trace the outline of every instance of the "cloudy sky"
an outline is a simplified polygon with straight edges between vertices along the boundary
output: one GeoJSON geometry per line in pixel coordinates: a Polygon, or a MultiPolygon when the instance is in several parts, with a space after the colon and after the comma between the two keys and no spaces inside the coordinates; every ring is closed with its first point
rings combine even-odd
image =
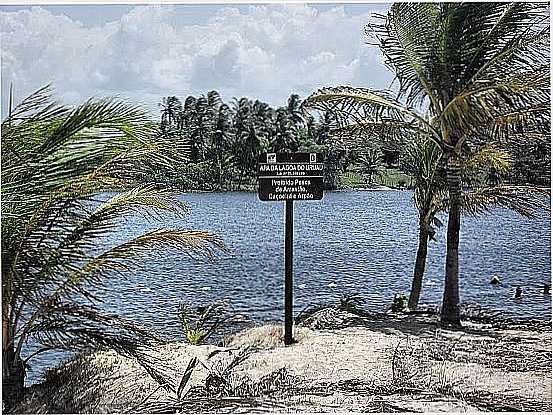
{"type": "Polygon", "coordinates": [[[283,105],[291,92],[306,96],[318,87],[343,84],[386,88],[393,79],[383,64],[379,51],[365,43],[364,27],[371,12],[386,12],[388,4],[326,4],[322,5],[288,4],[255,5],[233,4],[198,4],[129,6],[115,5],[0,6],[2,114],[7,112],[9,84],[13,82],[15,102],[47,83],[52,83],[60,99],[67,104],[79,102],[91,96],[119,95],[140,103],[153,113],[157,113],[161,96],[175,95],[183,99],[190,95],[204,94],[211,89],[219,90],[225,100],[245,96],[263,100],[273,105],[283,105]]]}

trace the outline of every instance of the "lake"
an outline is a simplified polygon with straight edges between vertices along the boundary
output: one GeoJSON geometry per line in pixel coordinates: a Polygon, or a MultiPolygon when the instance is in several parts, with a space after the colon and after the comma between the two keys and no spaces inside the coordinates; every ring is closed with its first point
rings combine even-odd
{"type": "MultiPolygon", "coordinates": [[[[187,301],[199,306],[217,299],[228,298],[236,310],[259,322],[283,319],[284,202],[259,202],[255,193],[191,193],[180,197],[191,207],[191,214],[180,220],[169,216],[160,224],[150,224],[140,216],[122,220],[121,227],[101,243],[106,247],[160,226],[210,231],[223,239],[231,252],[215,262],[195,261],[176,251],[156,251],[139,272],[133,272],[126,280],[114,279],[109,284],[111,288],[102,293],[105,309],[144,323],[165,335],[181,338],[176,312],[180,302],[187,301]]],[[[418,240],[417,229],[418,220],[410,191],[350,191],[326,193],[322,202],[295,202],[294,241],[294,300],[296,313],[308,305],[335,300],[344,293],[358,293],[363,296],[369,309],[382,310],[390,304],[395,294],[409,292],[418,240]]],[[[494,209],[492,213],[477,217],[463,217],[460,240],[461,302],[503,311],[511,317],[551,318],[551,296],[542,295],[543,284],[551,282],[551,223],[549,213],[530,221],[506,209],[494,209]],[[518,284],[524,288],[523,300],[514,300],[513,295],[518,284]],[[493,286],[488,282],[493,275],[500,276],[502,284],[493,286]]],[[[437,232],[437,241],[430,242],[421,303],[439,305],[442,295],[445,261],[445,226],[437,232]]],[[[46,365],[49,357],[43,356],[38,366],[46,365]]]]}

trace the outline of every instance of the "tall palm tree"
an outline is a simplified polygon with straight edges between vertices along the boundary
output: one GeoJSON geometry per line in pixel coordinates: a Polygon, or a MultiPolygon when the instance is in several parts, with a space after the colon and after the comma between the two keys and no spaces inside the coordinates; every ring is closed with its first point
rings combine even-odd
{"type": "Polygon", "coordinates": [[[190,160],[194,162],[198,161],[200,157],[200,149],[194,133],[195,131],[197,122],[196,105],[197,99],[193,96],[188,96],[185,100],[181,116],[185,140],[185,145],[188,151],[187,152],[190,160]]]}
{"type": "Polygon", "coordinates": [[[357,161],[358,167],[359,165],[359,170],[362,174],[367,176],[367,181],[369,185],[373,185],[373,181],[375,177],[379,177],[382,175],[384,168],[384,164],[382,160],[382,155],[380,149],[374,147],[370,147],[360,155],[357,161]]]}
{"type": "Polygon", "coordinates": [[[162,102],[159,105],[161,109],[161,124],[163,128],[170,129],[172,125],[176,125],[179,123],[180,115],[182,108],[182,104],[178,98],[174,96],[170,96],[162,98],[162,102]]]}
{"type": "MultiPolygon", "coordinates": [[[[435,239],[436,228],[443,226],[436,214],[448,211],[447,182],[440,148],[426,136],[413,138],[407,145],[405,164],[414,181],[413,201],[419,215],[419,226],[418,245],[408,305],[410,310],[415,310],[418,306],[421,293],[428,249],[428,242],[435,239]]],[[[550,194],[549,190],[534,186],[513,186],[500,183],[488,184],[486,172],[491,169],[501,174],[506,174],[512,167],[511,159],[507,152],[493,146],[486,146],[462,161],[461,177],[465,186],[462,196],[462,213],[474,216],[484,213],[494,206],[499,206],[510,209],[527,218],[532,218],[540,211],[546,210],[545,198],[550,194]]]]}
{"type": "Polygon", "coordinates": [[[297,131],[288,112],[285,108],[278,108],[276,111],[276,117],[274,125],[273,135],[271,141],[271,151],[276,152],[293,152],[297,151],[299,144],[298,142],[297,131]]]}
{"type": "Polygon", "coordinates": [[[228,154],[224,154],[230,149],[229,139],[231,123],[230,114],[230,108],[225,104],[221,104],[218,109],[217,117],[210,147],[210,155],[215,165],[218,178],[218,186],[221,191],[223,188],[223,183],[224,169],[229,167],[231,159],[228,154]]]}
{"type": "MultiPolygon", "coordinates": [[[[154,337],[135,324],[112,315],[105,314],[93,305],[95,297],[89,288],[100,286],[107,277],[126,275],[125,270],[135,267],[155,248],[173,249],[194,256],[212,256],[223,245],[217,238],[209,233],[174,229],[160,229],[138,236],[119,245],[100,251],[96,247],[97,239],[116,229],[122,215],[139,213],[153,220],[164,211],[176,215],[186,214],[186,207],[169,193],[146,184],[135,184],[144,159],[167,163],[155,137],[155,129],[141,110],[124,102],[110,99],[91,100],[72,109],[52,102],[50,89],[46,87],[29,96],[2,123],[1,195],[2,199],[2,307],[3,395],[9,406],[13,406],[22,393],[28,361],[37,355],[53,348],[74,349],[97,347],[110,347],[122,353],[140,358],[140,347],[149,345],[154,337]],[[95,195],[111,190],[125,190],[100,202],[95,195]],[[31,354],[27,353],[26,346],[30,340],[43,347],[31,354]]],[[[155,375],[153,366],[142,363],[147,370],[155,375]]]]}
{"type": "Polygon", "coordinates": [[[446,257],[445,284],[441,313],[442,324],[460,325],[459,294],[459,239],[462,201],[461,168],[461,156],[479,147],[483,139],[505,140],[522,137],[533,140],[535,136],[550,137],[550,121],[549,13],[547,4],[513,3],[394,3],[387,15],[375,15],[368,27],[368,33],[375,37],[389,67],[395,74],[399,82],[397,98],[386,92],[355,88],[327,88],[320,90],[307,99],[304,105],[329,110],[329,103],[346,123],[361,122],[368,117],[390,125],[392,129],[397,126],[415,131],[425,130],[431,133],[431,138],[440,148],[445,167],[449,204],[446,257]],[[431,118],[422,116],[426,109],[431,118]]]}
{"type": "Polygon", "coordinates": [[[297,131],[298,130],[305,125],[305,121],[304,116],[301,110],[301,101],[299,95],[293,93],[288,99],[286,109],[288,113],[292,123],[297,131]]]}

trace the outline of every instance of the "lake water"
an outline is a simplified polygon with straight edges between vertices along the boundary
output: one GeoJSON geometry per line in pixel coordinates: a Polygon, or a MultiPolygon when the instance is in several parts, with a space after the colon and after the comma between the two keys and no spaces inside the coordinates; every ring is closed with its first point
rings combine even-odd
{"type": "MultiPolygon", "coordinates": [[[[167,227],[209,231],[220,236],[232,252],[215,262],[194,261],[181,253],[156,251],[139,272],[134,272],[126,280],[115,279],[110,282],[110,288],[102,294],[105,309],[141,322],[168,336],[180,336],[180,327],[176,315],[179,302],[188,301],[199,306],[216,299],[229,298],[235,309],[258,321],[283,320],[284,202],[259,202],[255,193],[194,193],[181,196],[191,209],[191,214],[181,220],[169,216],[162,223],[150,224],[140,217],[128,218],[103,244],[109,246],[157,227],[167,227]]],[[[412,191],[368,191],[364,192],[328,192],[321,202],[295,202],[294,239],[294,300],[296,313],[308,305],[334,300],[344,293],[359,293],[366,299],[368,309],[381,310],[388,306],[395,294],[409,292],[417,244],[417,214],[412,202],[412,191]]],[[[549,213],[530,221],[508,210],[494,208],[493,213],[474,218],[463,216],[460,243],[461,302],[479,305],[517,317],[546,318],[551,317],[551,297],[542,295],[542,284],[551,282],[551,230],[549,213]],[[514,290],[517,285],[525,287],[523,300],[513,300],[514,290]],[[502,283],[496,286],[488,284],[492,275],[499,275],[502,283]]],[[[446,227],[437,232],[437,242],[430,242],[421,303],[440,304],[443,287],[446,227]]],[[[48,364],[45,357],[37,365],[48,364]]]]}

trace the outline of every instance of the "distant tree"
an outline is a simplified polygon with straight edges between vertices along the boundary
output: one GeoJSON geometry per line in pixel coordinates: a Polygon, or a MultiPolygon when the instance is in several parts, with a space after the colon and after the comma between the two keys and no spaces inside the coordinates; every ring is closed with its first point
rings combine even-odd
{"type": "Polygon", "coordinates": [[[177,97],[173,96],[168,96],[170,97],[163,98],[162,101],[159,105],[161,108],[161,126],[164,131],[170,129],[173,125],[177,126],[182,110],[182,106],[181,102],[177,97]]]}
{"type": "Polygon", "coordinates": [[[382,155],[380,149],[372,147],[367,149],[364,153],[359,156],[358,161],[359,171],[367,178],[367,182],[370,186],[374,184],[374,179],[382,175],[385,167],[382,159],[382,155]]]}
{"type": "Polygon", "coordinates": [[[271,144],[271,150],[274,152],[293,152],[297,151],[299,143],[298,142],[297,131],[288,112],[285,108],[280,108],[276,110],[276,116],[271,144]]]}
{"type": "Polygon", "coordinates": [[[290,118],[290,120],[295,129],[298,130],[303,127],[305,123],[304,116],[301,109],[301,100],[298,94],[292,94],[288,99],[286,109],[290,118]]]}

